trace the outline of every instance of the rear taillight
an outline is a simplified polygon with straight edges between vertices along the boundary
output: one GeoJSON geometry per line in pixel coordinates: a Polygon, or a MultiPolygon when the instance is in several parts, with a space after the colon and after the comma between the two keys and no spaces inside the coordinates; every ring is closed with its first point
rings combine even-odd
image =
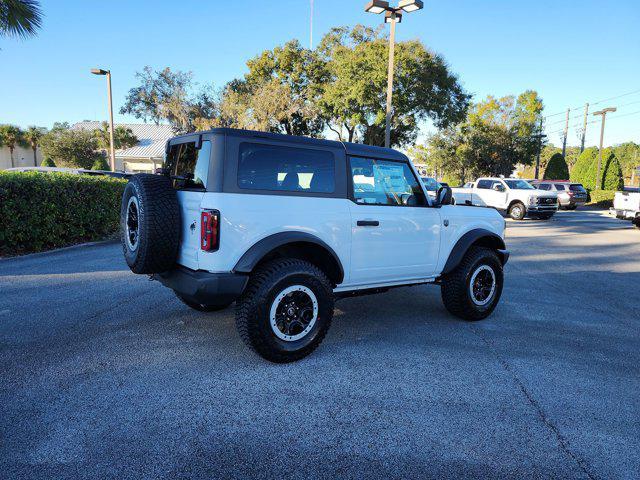
{"type": "Polygon", "coordinates": [[[214,251],[219,248],[220,230],[219,220],[220,216],[219,211],[215,210],[204,210],[201,214],[201,249],[204,251],[214,251]]]}

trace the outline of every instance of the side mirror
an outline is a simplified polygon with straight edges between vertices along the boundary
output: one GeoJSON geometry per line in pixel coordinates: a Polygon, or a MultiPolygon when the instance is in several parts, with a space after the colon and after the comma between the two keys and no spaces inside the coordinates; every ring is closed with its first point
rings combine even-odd
{"type": "Polygon", "coordinates": [[[449,205],[452,203],[452,191],[451,187],[447,186],[443,186],[438,189],[436,197],[436,206],[449,205]]]}
{"type": "Polygon", "coordinates": [[[493,187],[493,190],[500,192],[504,192],[505,191],[505,187],[503,185],[499,184],[495,184],[493,187]]]}

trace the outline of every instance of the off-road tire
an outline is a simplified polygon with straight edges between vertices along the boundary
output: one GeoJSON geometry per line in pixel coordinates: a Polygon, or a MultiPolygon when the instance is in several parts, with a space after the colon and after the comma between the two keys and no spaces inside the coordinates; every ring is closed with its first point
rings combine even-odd
{"type": "Polygon", "coordinates": [[[464,320],[475,321],[483,319],[491,314],[499,302],[503,287],[503,266],[496,252],[488,248],[475,246],[469,248],[459,265],[451,272],[443,277],[441,283],[441,296],[446,309],[452,314],[464,320]],[[481,265],[489,265],[495,274],[495,289],[493,297],[486,306],[478,306],[472,301],[470,290],[470,281],[473,274],[481,265]]]}
{"type": "Polygon", "coordinates": [[[178,254],[180,238],[180,210],[175,189],[172,187],[170,178],[163,175],[137,174],[132,176],[124,191],[121,206],[121,241],[125,258],[128,265],[133,272],[139,274],[161,273],[170,270],[175,264],[178,254]],[[137,200],[138,210],[137,220],[138,228],[137,243],[133,247],[126,241],[127,231],[127,214],[132,196],[137,200]]]}
{"type": "Polygon", "coordinates": [[[634,224],[636,228],[640,229],[640,216],[637,216],[632,223],[634,224]]]}
{"type": "Polygon", "coordinates": [[[245,290],[236,303],[236,324],[238,332],[244,343],[265,359],[277,363],[285,363],[299,360],[313,352],[323,340],[331,324],[334,308],[334,298],[331,283],[324,272],[310,263],[297,259],[276,259],[257,268],[252,274],[245,290]],[[277,337],[270,324],[270,309],[278,294],[288,287],[294,285],[301,285],[311,289],[318,301],[318,316],[312,329],[301,339],[294,341],[285,341],[277,337]]]}
{"type": "Polygon", "coordinates": [[[526,208],[523,203],[519,202],[517,202],[510,206],[510,207],[508,212],[510,217],[514,220],[523,220],[526,214],[526,208]]]}
{"type": "Polygon", "coordinates": [[[220,311],[226,309],[234,302],[230,302],[222,304],[203,304],[191,301],[176,293],[176,295],[181,302],[193,309],[202,312],[211,312],[220,311]]]}

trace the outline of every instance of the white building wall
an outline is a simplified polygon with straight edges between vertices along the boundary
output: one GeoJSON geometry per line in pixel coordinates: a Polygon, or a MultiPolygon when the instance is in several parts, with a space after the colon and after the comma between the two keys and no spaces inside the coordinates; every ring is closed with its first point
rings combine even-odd
{"type": "MultiPolygon", "coordinates": [[[[16,147],[13,154],[14,162],[14,167],[21,167],[34,166],[33,150],[30,148],[16,147]]],[[[0,147],[0,170],[10,168],[12,168],[9,148],[5,147],[0,147]]],[[[42,155],[40,149],[38,149],[36,155],[38,167],[42,161],[42,155]]]]}

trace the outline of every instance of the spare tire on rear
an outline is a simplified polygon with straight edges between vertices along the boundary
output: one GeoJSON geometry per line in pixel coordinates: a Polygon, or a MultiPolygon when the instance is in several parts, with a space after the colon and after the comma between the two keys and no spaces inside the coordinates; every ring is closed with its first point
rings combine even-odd
{"type": "Polygon", "coordinates": [[[170,270],[175,264],[178,253],[180,238],[180,212],[176,192],[171,183],[171,179],[165,175],[137,174],[132,176],[124,191],[121,207],[121,240],[124,254],[127,264],[134,273],[141,274],[161,273],[170,270]]]}

